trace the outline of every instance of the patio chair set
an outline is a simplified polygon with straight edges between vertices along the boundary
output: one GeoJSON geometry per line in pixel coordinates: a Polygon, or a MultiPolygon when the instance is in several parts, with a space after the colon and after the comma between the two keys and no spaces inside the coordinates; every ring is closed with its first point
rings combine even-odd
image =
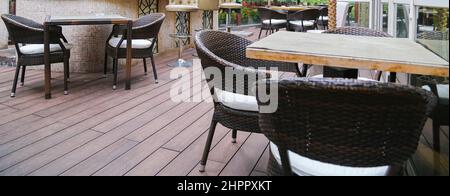
{"type": "Polygon", "coordinates": [[[302,32],[306,32],[309,30],[318,30],[319,26],[323,29],[327,29],[328,25],[328,10],[327,6],[320,6],[322,7],[301,10],[297,11],[276,10],[269,8],[258,8],[258,12],[262,21],[259,35],[259,39],[261,38],[263,31],[266,31],[266,37],[269,33],[273,33],[282,29],[286,29],[290,31],[302,32]]]}
{"type": "MultiPolygon", "coordinates": [[[[195,44],[204,70],[210,67],[216,68],[224,74],[226,69],[233,69],[236,77],[222,77],[222,81],[214,81],[212,76],[209,86],[214,99],[214,112],[208,137],[200,164],[200,172],[205,172],[212,141],[218,123],[232,130],[233,143],[236,143],[237,131],[256,133],[263,133],[270,141],[270,159],[268,169],[269,175],[297,175],[301,176],[316,175],[349,175],[354,176],[365,175],[378,176],[402,174],[404,164],[416,151],[423,128],[428,117],[437,117],[439,111],[444,110],[442,103],[446,101],[448,117],[448,85],[444,87],[431,85],[434,90],[425,90],[421,88],[392,83],[383,83],[378,81],[360,79],[341,74],[323,77],[272,78],[271,72],[261,71],[256,67],[278,67],[279,71],[295,73],[299,76],[297,63],[283,63],[272,61],[250,59],[245,56],[246,47],[251,44],[248,40],[225,32],[211,31],[202,31],[195,36],[195,44]],[[260,113],[260,108],[268,103],[260,100],[255,90],[261,84],[278,86],[278,109],[272,113],[260,113]],[[248,84],[246,80],[240,81],[235,78],[246,78],[257,77],[257,84],[248,84]],[[447,96],[442,92],[437,100],[438,88],[447,91],[447,96]],[[225,88],[229,84],[234,88],[225,88]]],[[[346,27],[328,31],[330,33],[372,36],[385,36],[384,33],[366,29],[346,27]]]]}
{"type": "MultiPolygon", "coordinates": [[[[44,29],[44,25],[20,16],[6,14],[1,16],[8,30],[11,40],[14,44],[17,54],[17,66],[11,93],[11,97],[15,97],[17,84],[19,78],[20,70],[22,67],[21,80],[21,85],[24,86],[26,68],[29,66],[43,65],[45,60],[44,29]]],[[[161,13],[156,13],[139,18],[133,22],[132,35],[132,58],[144,60],[144,70],[147,74],[147,67],[146,58],[151,58],[155,81],[157,82],[156,66],[154,62],[153,51],[158,35],[161,26],[166,16],[161,13]]],[[[68,95],[68,82],[70,75],[69,68],[70,50],[72,46],[63,35],[61,26],[51,26],[49,40],[49,58],[50,64],[59,63],[64,63],[64,94],[68,95]]],[[[126,26],[120,25],[114,25],[113,30],[106,43],[104,73],[107,74],[107,57],[113,57],[113,73],[114,77],[113,86],[115,90],[117,85],[118,63],[118,59],[127,57],[127,35],[126,26]]]]}

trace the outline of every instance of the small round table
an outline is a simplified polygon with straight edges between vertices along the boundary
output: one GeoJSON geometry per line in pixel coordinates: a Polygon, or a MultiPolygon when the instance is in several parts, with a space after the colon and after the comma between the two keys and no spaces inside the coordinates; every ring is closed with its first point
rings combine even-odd
{"type": "Polygon", "coordinates": [[[168,64],[168,66],[173,67],[191,67],[193,63],[189,61],[187,61],[182,58],[183,53],[184,39],[189,45],[189,40],[191,36],[190,27],[190,13],[198,10],[197,5],[187,4],[170,4],[166,6],[166,10],[170,12],[176,12],[176,19],[175,24],[176,28],[176,32],[172,34],[169,34],[169,36],[176,39],[179,50],[179,59],[175,61],[168,64]]]}
{"type": "Polygon", "coordinates": [[[242,4],[236,3],[222,3],[220,6],[221,9],[226,9],[227,16],[226,19],[226,26],[227,32],[231,32],[231,28],[230,24],[231,20],[231,13],[233,9],[242,9],[242,4]]]}
{"type": "Polygon", "coordinates": [[[172,33],[174,34],[169,34],[169,36],[177,40],[179,47],[178,56],[178,60],[169,63],[168,65],[171,67],[190,67],[193,65],[191,61],[187,61],[183,59],[183,40],[185,40],[191,38],[191,35],[187,34],[172,33]]]}

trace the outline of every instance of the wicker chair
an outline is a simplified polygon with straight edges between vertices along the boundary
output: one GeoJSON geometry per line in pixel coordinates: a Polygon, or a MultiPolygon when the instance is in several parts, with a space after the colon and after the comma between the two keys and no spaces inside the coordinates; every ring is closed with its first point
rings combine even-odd
{"type": "Polygon", "coordinates": [[[300,11],[294,12],[292,12],[288,13],[288,29],[291,31],[301,32],[305,32],[309,30],[313,30],[317,29],[317,22],[320,16],[320,11],[317,9],[309,9],[300,11]]]}
{"type": "Polygon", "coordinates": [[[426,90],[431,92],[438,97],[438,103],[432,114],[430,116],[433,122],[433,149],[437,152],[441,152],[440,132],[440,126],[449,126],[449,89],[448,80],[441,82],[437,78],[429,76],[419,76],[416,80],[417,84],[416,85],[421,87],[426,90]]]}
{"type": "Polygon", "coordinates": [[[328,29],[328,7],[322,7],[318,10],[320,11],[320,16],[318,20],[318,25],[323,27],[324,30],[328,29]]]}
{"type": "Polygon", "coordinates": [[[245,53],[246,47],[253,42],[241,37],[229,33],[216,31],[203,31],[196,34],[195,39],[196,48],[212,94],[214,99],[214,113],[207,141],[201,162],[201,167],[200,171],[204,171],[207,161],[216,126],[219,123],[228,128],[232,129],[233,142],[236,143],[237,130],[249,132],[259,132],[258,117],[258,107],[257,102],[252,90],[253,86],[248,83],[250,78],[259,79],[271,77],[271,73],[255,69],[262,67],[267,68],[276,67],[280,71],[299,73],[297,64],[266,61],[247,59],[245,53]],[[229,71],[233,71],[233,77],[229,77],[224,74],[229,71]],[[217,79],[213,78],[221,78],[221,80],[217,79]]]}
{"type": "MultiPolygon", "coordinates": [[[[359,36],[382,37],[391,37],[389,34],[382,32],[366,28],[358,27],[339,27],[341,28],[332,29],[328,30],[322,33],[333,34],[337,34],[350,35],[359,36]]],[[[365,80],[369,80],[370,79],[358,77],[359,73],[360,72],[356,69],[334,68],[328,67],[324,67],[324,72],[323,76],[326,77],[334,77],[349,78],[365,80]]],[[[376,73],[376,80],[380,81],[381,80],[382,72],[378,71],[376,73]]]]}
{"type": "MultiPolygon", "coordinates": [[[[15,46],[17,54],[17,65],[13,84],[11,92],[11,97],[15,97],[17,84],[21,67],[22,67],[21,84],[23,87],[25,77],[26,67],[29,66],[44,65],[44,26],[41,24],[19,16],[6,14],[1,16],[8,30],[11,40],[15,46]]],[[[64,93],[68,95],[68,85],[67,81],[69,77],[69,66],[70,50],[71,46],[67,43],[67,39],[63,35],[61,27],[57,26],[50,29],[50,53],[49,55],[50,63],[64,63],[64,93]]]]}
{"type": "MultiPolygon", "coordinates": [[[[259,119],[261,132],[267,136],[271,142],[271,156],[268,171],[270,175],[348,175],[352,176],[363,175],[391,175],[398,174],[404,163],[415,153],[427,117],[436,103],[436,98],[433,94],[422,89],[390,83],[369,82],[350,79],[335,79],[300,78],[277,81],[260,81],[265,83],[278,86],[278,110],[274,113],[260,114],[259,119]]],[[[260,100],[259,105],[265,105],[260,100]]]]}
{"type": "Polygon", "coordinates": [[[261,23],[261,27],[258,39],[260,39],[263,31],[264,29],[266,32],[266,37],[270,31],[271,34],[272,33],[276,30],[277,31],[279,31],[279,29],[287,28],[287,15],[284,13],[266,8],[258,8],[258,12],[262,22],[261,23]]]}
{"type": "MultiPolygon", "coordinates": [[[[151,58],[151,60],[155,82],[158,83],[158,78],[153,54],[155,45],[157,41],[160,28],[165,18],[165,14],[161,13],[153,13],[140,18],[133,22],[132,39],[132,58],[143,59],[144,65],[144,70],[147,75],[147,65],[146,58],[151,58]]],[[[116,89],[117,81],[118,63],[118,59],[122,58],[126,58],[126,49],[127,45],[126,26],[115,25],[110,35],[106,44],[106,49],[104,69],[105,76],[107,72],[107,60],[108,56],[113,57],[113,68],[114,80],[113,89],[116,89]]]]}

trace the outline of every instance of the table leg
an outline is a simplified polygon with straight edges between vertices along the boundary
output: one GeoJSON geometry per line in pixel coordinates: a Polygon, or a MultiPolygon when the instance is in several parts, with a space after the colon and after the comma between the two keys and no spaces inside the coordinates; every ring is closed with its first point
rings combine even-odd
{"type": "Polygon", "coordinates": [[[397,81],[397,73],[395,72],[391,72],[389,76],[389,82],[392,83],[396,83],[397,81]]]}
{"type": "Polygon", "coordinates": [[[125,86],[125,90],[130,90],[131,88],[131,72],[132,54],[132,21],[129,21],[127,27],[127,49],[126,68],[126,77],[125,86]]]}
{"type": "Polygon", "coordinates": [[[47,99],[51,99],[51,66],[49,57],[50,51],[50,47],[49,43],[50,41],[49,25],[44,24],[44,62],[45,66],[44,77],[45,83],[44,87],[45,93],[45,98],[47,99]]]}
{"type": "Polygon", "coordinates": [[[229,32],[230,34],[231,30],[231,25],[230,27],[231,19],[231,14],[232,10],[231,9],[227,9],[226,25],[226,29],[228,33],[229,32]]]}

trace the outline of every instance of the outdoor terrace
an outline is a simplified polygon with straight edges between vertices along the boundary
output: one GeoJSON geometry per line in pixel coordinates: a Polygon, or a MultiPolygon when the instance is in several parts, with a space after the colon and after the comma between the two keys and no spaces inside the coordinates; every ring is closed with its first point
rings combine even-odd
{"type": "MultiPolygon", "coordinates": [[[[70,83],[70,95],[64,96],[62,92],[62,74],[54,72],[52,80],[54,90],[53,99],[47,101],[42,92],[43,71],[30,70],[24,87],[18,87],[16,98],[9,98],[14,67],[0,67],[0,175],[131,175],[160,176],[171,175],[184,176],[188,175],[229,176],[265,176],[269,153],[268,148],[269,142],[264,135],[238,132],[238,143],[232,144],[231,131],[219,125],[213,142],[213,146],[205,174],[197,171],[211,120],[213,103],[176,103],[170,100],[170,88],[178,83],[178,79],[170,79],[170,67],[165,65],[176,58],[175,52],[156,57],[157,68],[160,75],[159,84],[155,84],[152,75],[144,76],[140,66],[134,67],[132,81],[133,87],[131,91],[125,91],[122,87],[115,91],[111,90],[111,76],[102,79],[101,74],[73,74],[70,83]]],[[[442,154],[438,155],[431,150],[431,123],[426,124],[418,151],[407,168],[409,175],[448,175],[448,127],[442,127],[442,154]]],[[[189,59],[193,58],[194,49],[185,51],[184,56],[189,59]]]]}

